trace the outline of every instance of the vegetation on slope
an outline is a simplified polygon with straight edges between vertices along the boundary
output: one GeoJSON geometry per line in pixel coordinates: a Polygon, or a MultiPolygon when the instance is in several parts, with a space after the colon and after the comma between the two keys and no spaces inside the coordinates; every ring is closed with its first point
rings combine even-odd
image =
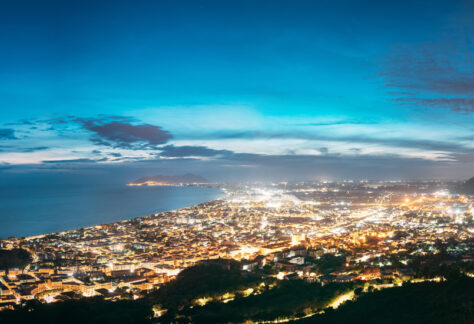
{"type": "Polygon", "coordinates": [[[442,268],[446,272],[448,280],[444,282],[405,283],[402,287],[389,288],[378,291],[363,292],[358,283],[333,283],[322,286],[318,283],[310,283],[300,280],[286,280],[262,279],[261,274],[241,271],[239,263],[231,260],[213,260],[196,265],[181,272],[176,279],[144,299],[134,300],[107,301],[100,297],[47,304],[42,304],[34,300],[29,302],[18,310],[0,312],[0,323],[150,323],[154,322],[167,323],[235,323],[249,321],[260,321],[280,319],[299,318],[325,309],[325,313],[312,316],[295,322],[321,323],[474,323],[474,279],[460,275],[458,271],[467,269],[456,267],[454,271],[442,268]],[[336,310],[328,308],[337,297],[354,290],[359,297],[355,301],[344,304],[336,310]],[[160,318],[153,318],[153,310],[158,308],[167,309],[166,313],[160,318]],[[200,299],[206,299],[206,304],[195,303],[200,299]],[[223,295],[230,297],[224,302],[223,295]]]}
{"type": "Polygon", "coordinates": [[[0,270],[5,270],[19,268],[17,269],[22,269],[32,261],[32,257],[30,253],[26,250],[17,248],[17,249],[6,250],[0,249],[0,270]]]}
{"type": "Polygon", "coordinates": [[[277,319],[283,319],[301,317],[315,312],[320,309],[325,307],[338,296],[353,290],[358,285],[355,283],[333,284],[322,286],[318,283],[308,283],[302,280],[284,280],[278,282],[275,287],[269,288],[259,294],[252,295],[247,297],[240,297],[227,303],[221,303],[215,302],[207,304],[202,307],[195,307],[186,309],[179,313],[184,322],[205,323],[239,323],[247,321],[271,321],[277,319]]]}
{"type": "Polygon", "coordinates": [[[329,310],[322,314],[294,322],[299,324],[310,323],[324,324],[329,323],[451,323],[461,324],[474,323],[474,279],[466,277],[458,277],[439,283],[434,282],[412,283],[407,283],[400,287],[391,288],[364,294],[355,301],[345,303],[336,310],[329,310]]]}
{"type": "Polygon", "coordinates": [[[98,297],[94,297],[49,304],[42,304],[35,300],[29,302],[22,309],[14,311],[6,311],[0,312],[0,323],[8,323],[12,324],[23,323],[59,323],[80,324],[84,323],[95,324],[123,324],[128,323],[132,324],[151,323],[153,313],[150,306],[146,303],[142,301],[122,300],[115,302],[106,301],[102,298],[98,297]]]}

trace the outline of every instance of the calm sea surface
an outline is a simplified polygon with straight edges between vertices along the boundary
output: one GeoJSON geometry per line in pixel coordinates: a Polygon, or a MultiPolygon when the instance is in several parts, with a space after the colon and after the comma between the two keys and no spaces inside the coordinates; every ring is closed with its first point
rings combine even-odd
{"type": "Polygon", "coordinates": [[[0,238],[6,238],[10,236],[25,236],[48,233],[113,222],[151,214],[157,212],[176,209],[215,199],[224,196],[220,190],[211,188],[189,187],[132,187],[112,185],[78,185],[74,186],[66,185],[13,185],[5,186],[1,185],[0,190],[0,238]]]}

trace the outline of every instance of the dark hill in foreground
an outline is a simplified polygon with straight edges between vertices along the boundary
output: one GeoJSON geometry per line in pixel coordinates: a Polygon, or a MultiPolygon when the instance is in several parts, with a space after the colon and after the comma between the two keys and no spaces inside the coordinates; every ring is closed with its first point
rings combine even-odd
{"type": "Polygon", "coordinates": [[[468,278],[461,278],[439,283],[430,282],[411,284],[406,284],[402,287],[387,289],[363,295],[358,300],[343,305],[336,310],[329,311],[324,314],[293,322],[299,324],[314,323],[318,324],[341,323],[457,323],[474,323],[474,279],[468,278]]]}
{"type": "MultiPolygon", "coordinates": [[[[34,300],[17,310],[0,312],[0,323],[149,323],[158,322],[187,323],[191,322],[204,323],[233,323],[265,318],[272,319],[279,315],[286,317],[295,313],[301,314],[312,303],[318,308],[323,305],[325,300],[331,300],[348,289],[352,289],[349,284],[329,284],[321,287],[317,284],[310,284],[300,280],[287,280],[277,281],[275,288],[263,290],[261,294],[247,297],[239,297],[227,303],[212,302],[202,307],[192,307],[192,300],[199,296],[217,296],[228,291],[238,291],[261,282],[257,276],[241,271],[238,263],[231,260],[211,260],[187,269],[178,275],[177,280],[170,282],[158,291],[142,299],[134,300],[106,301],[99,297],[48,304],[42,304],[34,300]],[[157,319],[152,317],[152,307],[158,304],[169,310],[164,317],[157,319]]],[[[355,301],[343,305],[335,310],[294,322],[298,324],[313,323],[474,323],[474,279],[457,275],[442,283],[429,282],[413,284],[406,284],[402,287],[391,288],[364,294],[355,301]]]]}
{"type": "Polygon", "coordinates": [[[162,304],[168,309],[178,308],[180,306],[189,306],[194,298],[206,296],[216,296],[235,289],[244,289],[255,282],[259,282],[259,277],[246,271],[240,270],[240,263],[236,261],[227,259],[218,259],[214,260],[209,260],[201,262],[194,266],[185,269],[177,275],[176,280],[172,281],[157,291],[149,295],[149,299],[156,303],[162,304]]]}

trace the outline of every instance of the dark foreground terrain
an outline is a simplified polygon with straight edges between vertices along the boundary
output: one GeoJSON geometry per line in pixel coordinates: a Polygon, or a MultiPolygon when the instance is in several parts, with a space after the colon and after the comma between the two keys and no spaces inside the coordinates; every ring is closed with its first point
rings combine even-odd
{"type": "Polygon", "coordinates": [[[406,284],[402,287],[392,288],[365,294],[353,302],[349,301],[335,310],[330,310],[321,315],[316,315],[312,317],[292,322],[297,324],[310,323],[474,323],[474,278],[458,278],[439,283],[429,282],[406,284]]]}
{"type": "Polygon", "coordinates": [[[42,304],[34,300],[27,303],[17,310],[0,312],[0,323],[172,323],[204,323],[255,322],[278,319],[300,318],[322,310],[325,312],[292,322],[298,323],[474,323],[474,279],[460,274],[452,274],[443,282],[404,283],[402,287],[362,292],[363,283],[359,282],[322,284],[316,283],[308,283],[302,280],[278,280],[240,270],[240,265],[236,261],[223,260],[204,263],[184,270],[175,281],[171,282],[158,291],[142,299],[110,301],[98,297],[47,304],[42,304]],[[327,307],[335,297],[354,290],[360,295],[355,301],[347,302],[335,310],[327,307]],[[154,311],[167,310],[161,318],[154,317],[154,311]],[[195,302],[203,297],[209,300],[201,305],[195,302]],[[222,296],[232,296],[224,303],[222,296]],[[251,295],[245,294],[250,289],[254,290],[251,295]]]}

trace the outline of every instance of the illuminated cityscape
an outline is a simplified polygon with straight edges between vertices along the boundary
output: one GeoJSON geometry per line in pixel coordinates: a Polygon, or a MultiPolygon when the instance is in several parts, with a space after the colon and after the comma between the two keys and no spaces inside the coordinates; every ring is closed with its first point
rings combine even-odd
{"type": "Polygon", "coordinates": [[[474,0],[409,1],[405,0],[199,0],[15,0],[0,3],[0,324],[32,323],[61,324],[264,324],[274,323],[307,324],[474,324],[474,0]]]}
{"type": "Polygon", "coordinates": [[[122,297],[121,293],[128,292],[136,299],[143,296],[175,278],[179,272],[204,260],[215,259],[232,259],[240,261],[242,269],[250,272],[270,265],[274,270],[274,277],[281,280],[296,276],[309,282],[335,282],[366,281],[391,278],[400,281],[415,279],[415,272],[409,265],[415,257],[439,253],[441,244],[448,244],[448,254],[464,262],[474,262],[473,234],[474,197],[461,194],[453,194],[446,190],[447,184],[442,182],[405,182],[351,181],[335,183],[324,182],[224,185],[225,196],[220,199],[173,211],[160,213],[125,221],[57,233],[4,240],[0,243],[3,248],[24,248],[33,254],[33,261],[26,269],[1,273],[2,294],[0,307],[7,308],[30,299],[36,299],[48,303],[68,299],[100,295],[113,299],[122,297]],[[341,261],[341,266],[323,273],[315,266],[320,258],[329,256],[341,261]]]}

